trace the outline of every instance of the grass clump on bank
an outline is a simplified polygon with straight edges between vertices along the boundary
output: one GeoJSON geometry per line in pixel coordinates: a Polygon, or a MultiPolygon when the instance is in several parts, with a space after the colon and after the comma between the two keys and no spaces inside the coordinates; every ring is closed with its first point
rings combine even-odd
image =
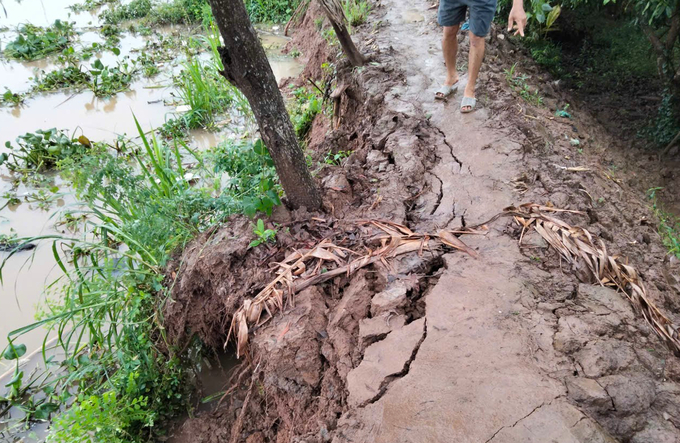
{"type": "Polygon", "coordinates": [[[6,45],[4,51],[5,57],[24,60],[35,60],[61,50],[67,47],[76,34],[74,29],[73,24],[57,20],[50,27],[44,28],[29,24],[21,25],[18,30],[18,34],[16,39],[6,45]]]}
{"type": "MultiPolygon", "coordinates": [[[[12,395],[2,394],[11,404],[25,409],[28,420],[54,418],[47,441],[51,443],[93,441],[111,443],[154,441],[162,437],[163,423],[190,407],[195,356],[200,352],[200,343],[193,342],[186,348],[178,349],[166,339],[162,319],[173,278],[165,275],[165,266],[174,250],[182,248],[193,237],[238,212],[269,212],[279,201],[280,188],[276,182],[272,160],[262,142],[243,142],[236,145],[226,144],[205,154],[194,153],[182,143],[165,144],[140,129],[138,124],[140,142],[127,141],[119,143],[116,151],[96,142],[83,156],[63,159],[57,164],[83,204],[80,211],[69,210],[69,217],[84,220],[80,234],[38,237],[19,241],[51,241],[56,263],[64,275],[47,288],[49,296],[39,321],[9,333],[8,340],[17,348],[24,333],[42,327],[58,337],[56,346],[65,357],[48,357],[43,372],[24,374],[20,366],[16,366],[12,395]],[[183,166],[188,160],[197,165],[190,170],[183,166]]],[[[11,253],[0,265],[0,274],[11,253]]]]}
{"type": "Polygon", "coordinates": [[[670,253],[680,259],[680,218],[664,210],[657,198],[656,193],[664,188],[652,188],[647,192],[652,203],[652,208],[659,221],[658,231],[664,244],[670,253]]]}

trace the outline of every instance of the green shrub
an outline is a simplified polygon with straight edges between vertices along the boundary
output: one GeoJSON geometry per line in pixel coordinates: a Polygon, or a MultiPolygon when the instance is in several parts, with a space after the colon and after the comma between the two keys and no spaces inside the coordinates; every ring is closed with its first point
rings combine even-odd
{"type": "Polygon", "coordinates": [[[670,93],[666,92],[659,107],[656,117],[650,120],[646,126],[640,131],[640,135],[645,137],[658,147],[663,148],[669,144],[672,140],[680,131],[680,106],[675,101],[677,100],[670,93]]]}
{"type": "Polygon", "coordinates": [[[289,113],[297,136],[299,140],[303,140],[311,128],[314,119],[317,114],[323,110],[322,101],[314,92],[309,92],[305,87],[301,87],[294,90],[293,93],[295,100],[289,108],[289,113]]]}
{"type": "Polygon", "coordinates": [[[10,58],[29,60],[33,60],[38,59],[67,47],[75,35],[73,24],[56,20],[52,26],[44,28],[28,24],[22,25],[18,30],[18,35],[15,40],[7,44],[4,50],[4,54],[10,58]]]}
{"type": "Polygon", "coordinates": [[[289,20],[292,14],[302,0],[245,0],[246,7],[251,19],[255,22],[264,22],[283,23],[289,20]]]}
{"type": "Polygon", "coordinates": [[[131,2],[123,5],[119,4],[116,7],[105,10],[100,15],[100,19],[106,24],[114,25],[126,21],[140,19],[147,16],[151,11],[153,6],[151,0],[132,0],[131,2]]]}

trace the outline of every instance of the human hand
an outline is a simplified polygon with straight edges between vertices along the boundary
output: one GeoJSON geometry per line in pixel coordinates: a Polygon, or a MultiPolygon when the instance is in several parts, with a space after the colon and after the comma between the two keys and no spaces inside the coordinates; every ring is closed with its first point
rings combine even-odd
{"type": "Polygon", "coordinates": [[[508,32],[515,30],[514,35],[520,34],[524,38],[524,29],[526,25],[527,21],[527,17],[522,4],[518,2],[512,7],[509,15],[508,22],[508,32]]]}

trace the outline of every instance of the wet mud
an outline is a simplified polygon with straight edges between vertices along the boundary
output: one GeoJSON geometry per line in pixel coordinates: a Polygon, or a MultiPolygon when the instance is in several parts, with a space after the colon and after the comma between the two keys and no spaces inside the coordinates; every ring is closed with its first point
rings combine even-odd
{"type": "MultiPolygon", "coordinates": [[[[255,329],[241,376],[232,382],[233,390],[216,409],[189,420],[180,427],[191,442],[540,442],[675,442],[680,440],[680,361],[660,340],[620,291],[584,282],[541,237],[504,218],[489,224],[485,235],[464,235],[460,238],[480,254],[477,259],[459,252],[403,255],[386,266],[376,265],[307,289],[296,296],[294,304],[255,329]]],[[[338,61],[338,85],[346,85],[334,123],[319,115],[308,138],[313,158],[346,149],[354,152],[341,166],[325,166],[317,177],[325,192],[326,215],[278,210],[272,220],[290,229],[280,231],[274,247],[248,249],[251,227],[241,218],[196,240],[168,271],[173,297],[166,307],[167,326],[177,342],[195,335],[216,348],[224,346],[232,315],[246,298],[254,296],[274,277],[268,264],[324,238],[356,238],[353,221],[373,218],[402,223],[418,233],[476,225],[487,221],[511,204],[530,202],[583,212],[559,215],[566,223],[585,227],[638,270],[653,302],[677,324],[680,311],[680,266],[668,256],[657,233],[654,216],[638,188],[609,174],[603,163],[621,148],[584,108],[572,120],[556,119],[552,110],[528,105],[507,86],[504,71],[515,63],[533,70],[533,63],[498,29],[492,29],[478,91],[479,109],[469,116],[458,113],[460,94],[441,104],[432,98],[444,73],[434,12],[426,1],[410,0],[406,2],[385,1],[372,14],[368,25],[355,31],[355,42],[375,62],[357,72],[338,61]],[[580,140],[581,153],[571,141],[580,140]],[[414,20],[413,10],[425,19],[414,20]]],[[[319,11],[311,6],[292,39],[309,61],[298,82],[324,75],[314,64],[333,55],[313,26],[319,11]]],[[[567,95],[538,74],[531,80],[548,100],[569,100],[567,95]]],[[[468,40],[463,34],[461,61],[466,55],[468,40]]]]}

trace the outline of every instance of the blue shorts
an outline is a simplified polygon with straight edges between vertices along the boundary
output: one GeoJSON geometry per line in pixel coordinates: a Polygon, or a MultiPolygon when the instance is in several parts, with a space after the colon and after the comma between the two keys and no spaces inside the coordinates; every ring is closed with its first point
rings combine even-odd
{"type": "Polygon", "coordinates": [[[483,37],[487,35],[490,29],[491,23],[495,14],[497,4],[497,0],[440,0],[438,12],[438,21],[440,25],[446,27],[460,25],[465,19],[468,7],[470,11],[470,18],[469,20],[470,30],[475,36],[483,37]]]}

